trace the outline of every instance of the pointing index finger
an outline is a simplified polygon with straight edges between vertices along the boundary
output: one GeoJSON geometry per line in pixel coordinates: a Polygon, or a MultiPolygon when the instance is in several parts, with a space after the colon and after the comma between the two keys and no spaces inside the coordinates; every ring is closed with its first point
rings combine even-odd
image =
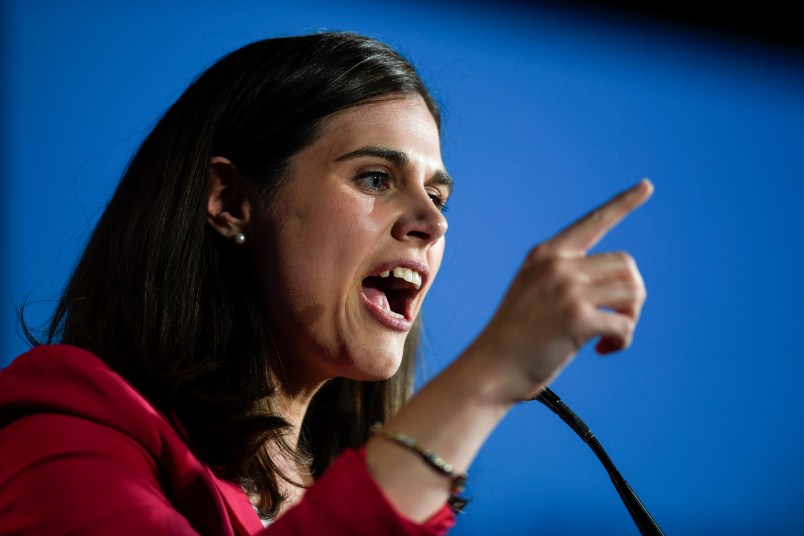
{"type": "Polygon", "coordinates": [[[648,179],[643,179],[634,186],[622,192],[566,228],[549,241],[551,249],[559,252],[583,254],[590,249],[623,219],[650,198],[654,190],[653,185],[648,179]]]}

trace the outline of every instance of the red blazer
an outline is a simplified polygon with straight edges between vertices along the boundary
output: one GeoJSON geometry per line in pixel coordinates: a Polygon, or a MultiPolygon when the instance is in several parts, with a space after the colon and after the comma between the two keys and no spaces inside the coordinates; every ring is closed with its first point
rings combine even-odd
{"type": "Polygon", "coordinates": [[[22,355],[0,373],[0,534],[51,535],[223,535],[308,535],[380,534],[385,535],[442,535],[454,524],[454,516],[445,506],[424,524],[414,523],[397,512],[368,473],[361,450],[344,452],[318,481],[306,491],[302,501],[264,530],[245,493],[236,485],[220,480],[195,457],[173,425],[131,386],[93,354],[78,348],[61,345],[38,347],[22,355]]]}

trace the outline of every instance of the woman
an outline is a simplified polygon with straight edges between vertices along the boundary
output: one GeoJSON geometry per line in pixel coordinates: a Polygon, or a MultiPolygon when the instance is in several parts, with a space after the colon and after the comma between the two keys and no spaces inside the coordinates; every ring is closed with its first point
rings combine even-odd
{"type": "Polygon", "coordinates": [[[266,533],[329,533],[442,534],[454,522],[445,502],[457,503],[467,467],[487,436],[514,403],[537,395],[567,364],[583,343],[598,336],[601,354],[628,347],[644,298],[644,287],[633,260],[625,254],[584,254],[617,222],[649,197],[652,186],[644,181],[530,252],[492,322],[457,360],[409,401],[421,303],[440,266],[447,224],[442,212],[453,186],[440,155],[438,108],[410,64],[382,43],[355,34],[331,33],[262,41],[233,52],[200,76],[165,114],[137,152],[91,238],[50,323],[47,342],[15,361],[0,377],[1,521],[9,533],[143,534],[249,534],[262,529],[251,505],[270,523],[266,533]]]}

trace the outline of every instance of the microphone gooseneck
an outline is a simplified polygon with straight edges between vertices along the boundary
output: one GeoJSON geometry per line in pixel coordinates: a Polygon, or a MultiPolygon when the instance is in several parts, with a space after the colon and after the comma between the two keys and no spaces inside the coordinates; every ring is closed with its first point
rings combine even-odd
{"type": "Polygon", "coordinates": [[[559,416],[591,449],[606,469],[618,493],[640,532],[644,536],[664,536],[662,531],[633,490],[621,475],[604,449],[589,427],[553,392],[549,388],[545,388],[543,392],[533,399],[539,401],[559,416]]]}

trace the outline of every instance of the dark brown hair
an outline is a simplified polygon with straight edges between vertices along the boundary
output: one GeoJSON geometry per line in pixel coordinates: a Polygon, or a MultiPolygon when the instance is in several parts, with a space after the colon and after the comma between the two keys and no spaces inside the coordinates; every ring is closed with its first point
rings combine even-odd
{"type": "MultiPolygon", "coordinates": [[[[281,440],[288,424],[270,409],[278,361],[255,295],[248,252],[229,243],[212,230],[204,218],[210,157],[226,156],[255,184],[267,208],[278,193],[289,159],[312,142],[329,115],[372,98],[421,94],[439,125],[439,111],[411,64],[382,42],[350,33],[323,33],[258,41],[229,54],[200,75],[163,116],[132,159],[114,195],[96,227],[49,324],[46,341],[70,344],[91,350],[136,387],[161,410],[176,415],[186,429],[195,450],[220,476],[239,483],[259,497],[262,515],[275,516],[283,499],[278,486],[281,475],[265,449],[266,440],[281,440]]],[[[301,443],[306,448],[315,475],[319,475],[342,449],[365,442],[369,425],[394,413],[411,393],[414,360],[418,339],[418,325],[408,338],[401,368],[390,380],[363,383],[338,377],[324,386],[314,399],[304,421],[301,443]]]]}

